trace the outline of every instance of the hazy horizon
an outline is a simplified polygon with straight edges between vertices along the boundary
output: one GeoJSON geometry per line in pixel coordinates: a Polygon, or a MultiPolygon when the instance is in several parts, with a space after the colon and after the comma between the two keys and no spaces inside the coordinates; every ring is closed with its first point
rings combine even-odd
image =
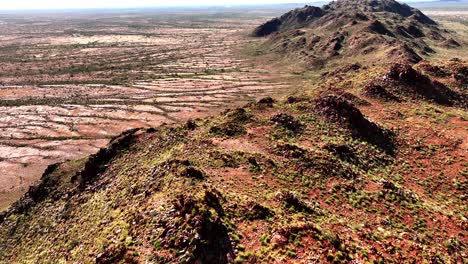
{"type": "MultiPolygon", "coordinates": [[[[165,0],[161,1],[143,0],[135,0],[131,1],[127,0],[103,0],[99,1],[91,0],[87,0],[68,2],[56,0],[44,0],[40,1],[34,0],[17,0],[17,1],[0,2],[0,10],[4,11],[21,10],[42,10],[65,9],[98,9],[103,8],[107,9],[118,8],[129,8],[162,7],[175,7],[214,6],[230,6],[253,5],[284,4],[298,4],[327,2],[329,1],[315,0],[244,0],[202,0],[195,5],[193,1],[185,0],[165,0]]],[[[424,2],[429,0],[407,0],[402,2],[424,2]]]]}

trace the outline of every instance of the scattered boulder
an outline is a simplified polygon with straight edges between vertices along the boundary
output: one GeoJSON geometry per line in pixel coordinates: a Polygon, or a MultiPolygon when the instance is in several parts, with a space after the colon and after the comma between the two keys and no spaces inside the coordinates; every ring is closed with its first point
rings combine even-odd
{"type": "Polygon", "coordinates": [[[329,76],[336,76],[340,74],[345,74],[351,72],[355,72],[361,69],[362,67],[362,65],[358,63],[351,63],[337,69],[337,70],[330,72],[326,72],[322,74],[322,77],[329,76]]]}
{"type": "Polygon", "coordinates": [[[188,167],[183,169],[180,175],[184,177],[191,178],[195,179],[202,180],[205,178],[205,173],[199,169],[191,166],[188,167]]]}
{"type": "Polygon", "coordinates": [[[289,104],[293,104],[299,102],[299,98],[298,98],[294,96],[289,96],[286,100],[287,103],[289,104]]]}
{"type": "Polygon", "coordinates": [[[433,30],[432,30],[428,33],[428,37],[433,40],[440,41],[442,41],[446,39],[442,34],[437,31],[433,30]]]}
{"type": "Polygon", "coordinates": [[[223,217],[225,214],[224,210],[221,204],[221,201],[225,201],[225,200],[222,195],[219,191],[215,189],[210,189],[212,190],[205,190],[204,200],[205,204],[212,208],[217,212],[219,216],[223,217]]]}
{"type": "Polygon", "coordinates": [[[405,201],[410,203],[414,203],[418,201],[417,197],[414,193],[410,191],[397,186],[394,183],[385,181],[384,183],[383,181],[383,197],[384,197],[391,200],[398,201],[405,201]]]}
{"type": "Polygon", "coordinates": [[[185,128],[192,131],[196,129],[198,127],[195,121],[190,119],[190,120],[187,121],[185,125],[185,128]]]}
{"type": "Polygon", "coordinates": [[[277,125],[287,129],[295,133],[299,133],[303,130],[304,126],[300,121],[296,120],[293,116],[283,113],[271,117],[271,121],[277,125]]]}
{"type": "Polygon", "coordinates": [[[299,159],[306,157],[307,153],[307,151],[295,145],[287,143],[283,144],[279,144],[276,148],[276,153],[284,157],[290,158],[299,159]]]}
{"type": "Polygon", "coordinates": [[[270,97],[266,97],[261,99],[257,102],[257,104],[262,105],[268,106],[269,107],[273,107],[273,105],[275,101],[275,100],[270,97]]]}
{"type": "Polygon", "coordinates": [[[461,89],[466,90],[468,89],[468,64],[459,60],[454,60],[452,59],[450,63],[446,66],[447,70],[451,76],[452,79],[458,84],[461,89]]]}
{"type": "Polygon", "coordinates": [[[244,109],[246,108],[238,108],[234,110],[232,110],[227,112],[226,116],[229,120],[231,122],[247,123],[247,122],[251,121],[253,116],[244,109]]]}
{"type": "Polygon", "coordinates": [[[283,202],[285,207],[294,209],[295,211],[307,213],[309,214],[316,213],[316,211],[314,207],[308,203],[307,203],[303,201],[293,193],[291,192],[283,192],[278,194],[277,195],[277,199],[283,202]]]}
{"type": "Polygon", "coordinates": [[[320,153],[310,153],[307,150],[292,144],[286,143],[284,144],[278,144],[275,148],[275,153],[292,161],[294,161],[294,166],[297,166],[296,171],[299,173],[318,173],[326,177],[335,176],[341,177],[347,179],[355,179],[358,175],[348,168],[330,158],[330,156],[327,156],[320,153]]]}
{"type": "Polygon", "coordinates": [[[341,160],[355,164],[358,164],[359,162],[358,158],[355,154],[353,150],[349,147],[345,145],[329,144],[325,146],[322,148],[330,152],[336,156],[341,160]]]}

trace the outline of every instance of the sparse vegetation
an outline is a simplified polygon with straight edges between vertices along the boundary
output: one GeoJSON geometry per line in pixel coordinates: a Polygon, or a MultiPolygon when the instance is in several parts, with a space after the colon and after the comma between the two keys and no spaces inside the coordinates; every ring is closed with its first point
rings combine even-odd
{"type": "MultiPolygon", "coordinates": [[[[290,85],[300,86],[299,91],[287,96],[262,96],[242,107],[235,106],[210,117],[192,117],[188,122],[131,130],[113,138],[109,144],[91,157],[76,161],[68,161],[49,167],[40,181],[7,211],[0,215],[0,262],[17,263],[83,262],[112,263],[355,263],[464,263],[468,242],[465,233],[467,175],[467,121],[463,75],[468,64],[465,57],[449,61],[440,53],[422,55],[429,60],[414,64],[395,64],[396,58],[407,58],[405,54],[368,60],[372,52],[361,46],[354,48],[365,53],[348,54],[352,61],[360,59],[359,65],[338,59],[352,42],[342,30],[360,23],[373,23],[363,34],[367,39],[370,30],[386,40],[397,34],[407,34],[419,42],[426,39],[435,25],[418,11],[389,0],[381,1],[361,12],[365,1],[342,0],[323,9],[340,8],[344,13],[337,17],[330,11],[307,8],[288,13],[279,28],[280,33],[264,39],[239,35],[235,37],[253,41],[238,56],[253,64],[249,69],[263,66],[274,76],[280,68],[290,85]],[[269,45],[291,40],[287,48],[305,59],[318,59],[301,53],[303,40],[323,43],[325,36],[310,39],[302,31],[313,31],[315,19],[332,14],[328,24],[333,51],[339,53],[321,65],[321,69],[297,61],[291,62],[288,53],[272,53],[269,45]],[[299,23],[300,28],[288,28],[289,23],[299,23]],[[393,30],[400,25],[405,27],[398,32],[393,30]],[[419,27],[406,24],[410,20],[419,27]]],[[[241,66],[229,76],[208,73],[199,78],[215,83],[226,76],[241,93],[244,86],[271,86],[265,80],[252,82],[242,77],[246,72],[241,66]]],[[[185,94],[199,96],[225,95],[220,88],[176,91],[173,86],[166,97],[174,101],[185,94]]],[[[204,29],[217,15],[192,18],[188,29],[204,29]]],[[[181,108],[204,102],[194,98],[182,101],[181,108]]],[[[168,72],[171,82],[182,79],[183,72],[168,72]]],[[[155,106],[168,110],[167,115],[172,116],[170,105],[158,102],[155,106]]],[[[129,108],[140,105],[137,99],[125,99],[129,108]]],[[[141,95],[155,88],[132,83],[140,88],[141,95]]],[[[148,29],[147,25],[135,24],[127,26],[133,30],[148,29]]],[[[197,87],[192,77],[183,80],[197,87]]],[[[388,48],[385,41],[372,44],[388,48]]],[[[272,79],[280,88],[285,84],[272,79]]],[[[102,43],[91,43],[90,49],[102,43]]],[[[426,40],[429,47],[436,42],[426,40]]],[[[176,18],[167,18],[169,25],[176,18]]]]}

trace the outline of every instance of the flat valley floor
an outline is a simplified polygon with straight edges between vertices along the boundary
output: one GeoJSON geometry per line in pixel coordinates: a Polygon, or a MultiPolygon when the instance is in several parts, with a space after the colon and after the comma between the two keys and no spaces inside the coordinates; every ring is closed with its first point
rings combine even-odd
{"type": "Polygon", "coordinates": [[[248,37],[248,31],[266,19],[278,14],[266,12],[241,12],[220,14],[216,11],[167,13],[162,11],[124,12],[109,11],[98,13],[87,12],[33,13],[24,15],[6,14],[0,16],[0,210],[4,209],[23,194],[29,186],[38,180],[48,164],[80,158],[95,152],[107,143],[111,137],[123,131],[137,127],[153,127],[164,123],[168,124],[202,116],[251,101],[265,96],[279,94],[286,90],[285,74],[257,68],[236,54],[237,48],[256,40],[248,37]]]}

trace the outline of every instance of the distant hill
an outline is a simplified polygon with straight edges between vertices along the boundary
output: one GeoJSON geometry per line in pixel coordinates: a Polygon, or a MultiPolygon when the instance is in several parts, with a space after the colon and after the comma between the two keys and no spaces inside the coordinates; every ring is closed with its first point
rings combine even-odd
{"type": "Polygon", "coordinates": [[[376,61],[381,61],[382,57],[396,59],[415,63],[421,61],[422,56],[427,56],[436,52],[434,47],[444,47],[455,48],[461,45],[462,39],[458,39],[450,33],[439,28],[437,23],[417,9],[393,0],[384,0],[380,1],[372,0],[338,0],[322,7],[308,6],[301,8],[295,9],[256,28],[253,33],[256,36],[271,36],[266,45],[269,49],[290,53],[300,53],[302,58],[313,67],[319,67],[331,59],[361,56],[376,61]]]}

